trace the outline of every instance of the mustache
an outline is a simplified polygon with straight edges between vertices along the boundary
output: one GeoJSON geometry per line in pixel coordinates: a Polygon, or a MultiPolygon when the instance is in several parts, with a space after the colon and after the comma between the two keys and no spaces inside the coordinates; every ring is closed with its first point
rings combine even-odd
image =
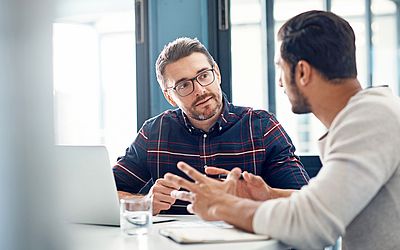
{"type": "Polygon", "coordinates": [[[196,104],[210,97],[211,97],[215,98],[215,94],[211,93],[209,93],[199,96],[193,101],[192,106],[196,106],[196,104]]]}

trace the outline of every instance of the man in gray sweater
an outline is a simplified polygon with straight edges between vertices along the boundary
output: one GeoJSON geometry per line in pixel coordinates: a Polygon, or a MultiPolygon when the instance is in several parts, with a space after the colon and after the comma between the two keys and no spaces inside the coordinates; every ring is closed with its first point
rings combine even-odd
{"type": "MultiPolygon", "coordinates": [[[[299,191],[282,190],[271,188],[259,177],[236,168],[229,172],[227,179],[223,182],[207,178],[183,162],[178,163],[178,167],[196,182],[191,182],[169,173],[165,177],[191,192],[174,191],[171,196],[192,202],[187,209],[207,220],[222,220],[250,232],[267,235],[300,249],[319,249],[333,244],[338,237],[343,236],[343,249],[400,249],[400,99],[392,94],[387,87],[379,87],[362,89],[357,77],[355,54],[355,39],[353,30],[345,20],[330,12],[316,11],[309,11],[296,16],[285,23],[279,31],[278,36],[280,51],[277,56],[277,66],[280,70],[279,86],[283,87],[292,105],[292,111],[299,114],[312,112],[326,127],[329,131],[319,139],[320,155],[323,165],[318,175],[299,191]]],[[[212,174],[228,172],[210,167],[206,172],[212,174]]]]}

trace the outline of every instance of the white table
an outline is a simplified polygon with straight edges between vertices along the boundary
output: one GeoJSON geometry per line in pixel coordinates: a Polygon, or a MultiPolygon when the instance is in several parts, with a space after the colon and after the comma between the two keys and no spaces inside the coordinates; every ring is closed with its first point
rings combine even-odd
{"type": "MultiPolygon", "coordinates": [[[[68,238],[70,249],[77,250],[86,250],[90,249],[103,250],[109,249],[116,250],[169,250],[175,249],[194,250],[201,249],[214,250],[244,250],[242,249],[251,250],[273,250],[288,249],[285,246],[276,240],[259,241],[249,242],[220,243],[212,244],[189,244],[185,245],[179,244],[163,236],[158,233],[159,229],[169,226],[167,221],[163,223],[153,224],[151,231],[149,234],[142,236],[132,236],[128,237],[123,235],[118,227],[75,224],[69,226],[70,234],[68,238]]],[[[181,221],[192,221],[199,220],[197,216],[173,216],[181,221]]]]}

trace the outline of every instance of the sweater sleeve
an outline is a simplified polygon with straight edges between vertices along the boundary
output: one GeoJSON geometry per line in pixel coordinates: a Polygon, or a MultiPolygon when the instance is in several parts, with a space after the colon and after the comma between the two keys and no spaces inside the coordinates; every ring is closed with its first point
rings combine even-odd
{"type": "Polygon", "coordinates": [[[400,119],[392,119],[399,116],[385,105],[369,105],[369,103],[361,103],[357,105],[350,105],[340,112],[332,124],[322,151],[323,167],[317,176],[311,180],[308,186],[304,186],[300,191],[285,199],[284,198],[267,201],[258,208],[253,219],[253,228],[256,233],[269,235],[286,243],[300,248],[311,249],[320,249],[325,246],[333,244],[336,239],[345,232],[346,228],[351,222],[368,204],[393,174],[398,164],[398,153],[396,149],[400,142],[399,136],[392,136],[400,134],[400,119]]]}

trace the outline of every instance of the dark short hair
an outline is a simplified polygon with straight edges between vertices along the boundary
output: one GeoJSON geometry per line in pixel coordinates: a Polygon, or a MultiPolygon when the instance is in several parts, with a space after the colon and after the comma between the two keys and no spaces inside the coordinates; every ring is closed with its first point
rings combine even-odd
{"type": "Polygon", "coordinates": [[[158,57],[155,65],[156,69],[156,76],[161,88],[163,88],[164,82],[164,77],[165,69],[167,65],[175,62],[182,58],[189,56],[193,53],[197,52],[205,55],[210,64],[210,65],[214,65],[214,60],[213,58],[203,44],[199,42],[198,38],[193,38],[195,39],[185,37],[181,37],[169,43],[165,46],[161,52],[158,57]]]}
{"type": "Polygon", "coordinates": [[[357,75],[355,51],[355,36],[353,30],[347,21],[331,12],[313,10],[299,14],[288,21],[281,27],[278,33],[278,40],[282,42],[280,49],[282,59],[290,65],[292,78],[294,80],[295,69],[298,61],[302,60],[306,61],[320,72],[322,76],[329,80],[348,78],[355,78],[357,75]]]}

